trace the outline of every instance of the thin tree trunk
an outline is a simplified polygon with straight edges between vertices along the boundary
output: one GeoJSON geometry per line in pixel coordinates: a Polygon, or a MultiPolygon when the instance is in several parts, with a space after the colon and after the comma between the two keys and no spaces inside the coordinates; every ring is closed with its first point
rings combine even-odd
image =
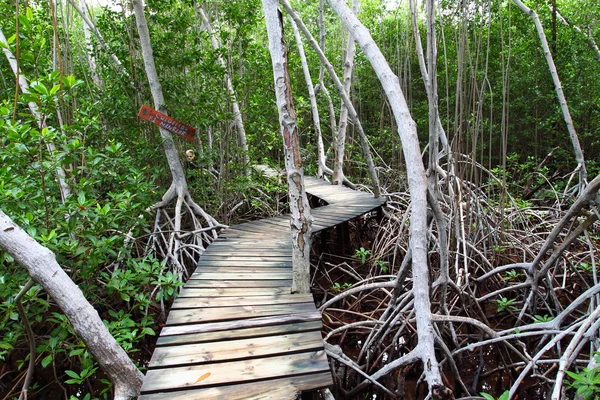
{"type": "MultiPolygon", "coordinates": [[[[325,68],[322,62],[319,69],[319,85],[325,96],[328,103],[330,121],[330,125],[332,136],[335,136],[337,129],[337,125],[335,115],[335,109],[331,97],[327,88],[324,82],[324,74],[325,68]]],[[[324,0],[319,0],[319,11],[318,22],[320,34],[319,41],[319,45],[322,51],[325,52],[325,36],[326,32],[324,22],[324,18],[323,14],[324,10],[324,0]]]]}
{"type": "MultiPolygon", "coordinates": [[[[233,115],[234,123],[238,131],[238,142],[243,152],[244,168],[245,172],[249,174],[249,166],[250,162],[246,134],[240,108],[232,80],[229,74],[225,72],[226,87],[229,95],[232,101],[233,115]]],[[[214,33],[210,22],[202,7],[198,3],[197,1],[194,1],[194,7],[196,11],[201,18],[210,38],[212,47],[216,51],[221,47],[214,33]]],[[[227,66],[222,57],[218,54],[217,61],[224,71],[227,71],[227,66]]]]}
{"type": "Polygon", "coordinates": [[[362,150],[366,160],[373,187],[373,194],[377,199],[380,195],[380,188],[379,181],[371,153],[368,140],[360,122],[358,115],[351,101],[333,67],[324,54],[316,41],[310,32],[300,18],[295,12],[287,0],[279,0],[280,3],[296,23],[309,42],[314,51],[315,51],[326,68],[340,94],[341,98],[348,110],[350,117],[353,121],[360,138],[362,150]]]}
{"type": "Polygon", "coordinates": [[[287,175],[291,216],[291,229],[293,256],[293,278],[292,293],[310,293],[310,245],[312,230],[312,218],[304,184],[303,170],[300,149],[299,130],[297,126],[291,87],[291,81],[288,68],[287,47],[284,41],[282,16],[277,7],[277,0],[262,0],[266,23],[269,42],[269,50],[271,55],[278,112],[285,153],[285,160],[287,175]]]}
{"type": "MultiPolygon", "coordinates": [[[[430,80],[423,49],[418,26],[417,17],[417,12],[415,4],[415,0],[410,0],[409,3],[411,11],[413,34],[415,38],[416,49],[421,73],[425,86],[428,98],[429,98],[432,90],[430,84],[430,80]]],[[[438,110],[436,122],[439,138],[443,147],[442,153],[437,156],[440,157],[445,153],[450,153],[447,136],[440,119],[438,110]]]]}
{"type": "Polygon", "coordinates": [[[570,27],[579,33],[585,36],[587,40],[588,45],[593,52],[595,60],[600,63],[600,50],[596,42],[593,37],[590,27],[588,25],[588,32],[583,32],[583,30],[577,26],[572,24],[562,15],[558,9],[556,11],[558,20],[563,24],[570,27]]]}
{"type": "MultiPolygon", "coordinates": [[[[326,165],[326,160],[319,115],[315,92],[306,57],[299,29],[294,21],[290,16],[289,20],[294,32],[295,38],[298,45],[298,49],[309,94],[314,127],[317,135],[318,165],[318,175],[321,179],[324,174],[333,175],[333,171],[326,165]]],[[[353,189],[356,189],[356,185],[351,182],[345,177],[343,179],[343,184],[353,189]]],[[[330,99],[329,95],[326,96],[330,99]]]]}
{"type": "MultiPolygon", "coordinates": [[[[23,93],[29,93],[29,86],[26,79],[18,67],[18,63],[11,50],[1,28],[0,29],[0,44],[2,44],[2,49],[8,61],[13,72],[18,79],[18,84],[23,93]]],[[[64,203],[71,193],[70,187],[66,181],[66,175],[64,169],[58,164],[55,171],[59,185],[62,202],[64,203]]],[[[29,101],[28,106],[32,114],[36,119],[40,129],[47,127],[45,116],[40,113],[37,104],[29,101]]],[[[56,150],[54,144],[48,141],[45,144],[49,152],[54,155],[56,150]]]]}
{"type": "Polygon", "coordinates": [[[318,167],[318,176],[322,177],[327,167],[321,129],[320,118],[313,84],[301,37],[297,26],[293,19],[290,16],[289,20],[294,32],[295,39],[297,43],[298,53],[299,53],[310,101],[313,124],[317,139],[318,167]]]}
{"type": "Polygon", "coordinates": [[[578,166],[580,177],[580,189],[587,184],[587,173],[584,156],[569,110],[567,103],[553,58],[544,31],[543,27],[536,12],[527,7],[521,0],[512,0],[516,5],[534,21],[535,25],[550,72],[555,87],[556,93],[563,116],[572,144],[578,166]]]}
{"type": "MultiPolygon", "coordinates": [[[[107,44],[103,38],[99,31],[92,21],[88,18],[87,14],[80,8],[74,0],[68,0],[71,5],[72,5],[82,18],[84,22],[88,27],[95,35],[102,48],[103,48],[113,61],[115,67],[118,72],[129,78],[129,75],[125,68],[119,59],[115,54],[111,52],[107,44]]],[[[133,83],[130,82],[131,86],[134,87],[133,83]]]]}
{"type": "Polygon", "coordinates": [[[115,399],[121,400],[134,398],[139,395],[143,379],[143,375],[129,358],[127,354],[110,334],[97,312],[85,298],[78,286],[74,283],[56,261],[55,255],[48,249],[37,242],[10,219],[4,212],[0,209],[0,248],[13,257],[16,261],[27,269],[32,279],[41,285],[67,317],[79,337],[83,340],[90,352],[114,385],[115,399]]]}
{"type": "Polygon", "coordinates": [[[103,86],[103,82],[99,75],[95,58],[90,26],[85,22],[85,19],[90,19],[89,14],[89,10],[87,5],[86,0],[80,0],[80,6],[83,23],[82,22],[83,27],[85,42],[85,52],[93,82],[96,86],[101,87],[103,86]]]}
{"type": "Polygon", "coordinates": [[[413,291],[418,343],[411,353],[423,362],[425,379],[428,383],[430,394],[435,395],[448,392],[441,378],[441,369],[435,354],[435,335],[432,322],[429,283],[427,221],[427,181],[419,144],[415,123],[411,116],[397,77],[393,72],[369,32],[342,0],[328,0],[329,4],[339,16],[342,22],[353,36],[370,62],[380,81],[392,108],[396,120],[406,162],[412,210],[410,228],[410,243],[412,254],[413,291]]]}
{"type": "MultiPolygon", "coordinates": [[[[348,118],[348,109],[342,101],[340,109],[338,128],[337,134],[334,141],[334,164],[332,180],[333,184],[341,185],[344,177],[343,166],[348,118]]],[[[354,60],[356,49],[354,38],[348,33],[346,52],[343,67],[343,84],[345,92],[350,96],[350,92],[352,81],[352,76],[354,64],[354,60]]],[[[352,0],[352,10],[357,16],[360,5],[360,0],[352,0]]]]}
{"type": "MultiPolygon", "coordinates": [[[[180,252],[183,237],[179,234],[182,230],[182,212],[188,211],[203,218],[209,226],[215,228],[202,234],[203,239],[193,236],[196,246],[203,249],[204,242],[217,237],[216,227],[222,227],[215,219],[204,211],[192,198],[189,192],[186,179],[172,135],[169,131],[159,128],[163,150],[168,163],[172,178],[172,182],[169,188],[163,196],[162,200],[150,208],[157,209],[157,215],[164,215],[169,218],[166,210],[160,210],[175,200],[174,214],[171,221],[173,228],[169,235],[169,240],[164,242],[165,249],[163,251],[165,258],[172,262],[175,270],[181,276],[188,273],[184,265],[185,253],[180,252]]],[[[133,5],[145,69],[153,99],[155,108],[163,113],[167,113],[165,102],[155,65],[149,32],[144,12],[143,0],[133,0],[133,5]]],[[[197,218],[193,218],[193,230],[200,229],[202,225],[197,218]]],[[[157,225],[159,230],[161,225],[157,225]]]]}

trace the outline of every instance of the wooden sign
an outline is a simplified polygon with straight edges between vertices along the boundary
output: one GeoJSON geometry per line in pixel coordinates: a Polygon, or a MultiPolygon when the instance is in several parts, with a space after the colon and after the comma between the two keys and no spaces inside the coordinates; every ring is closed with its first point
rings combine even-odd
{"type": "Polygon", "coordinates": [[[194,142],[196,130],[192,127],[176,120],[143,104],[138,114],[138,117],[153,123],[164,129],[177,134],[183,137],[189,141],[194,142]]]}

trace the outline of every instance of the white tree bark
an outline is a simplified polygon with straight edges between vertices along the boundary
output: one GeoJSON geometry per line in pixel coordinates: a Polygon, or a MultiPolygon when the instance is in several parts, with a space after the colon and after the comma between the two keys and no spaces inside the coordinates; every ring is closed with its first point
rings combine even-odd
{"type": "Polygon", "coordinates": [[[284,146],[290,208],[291,214],[291,227],[293,262],[293,293],[310,293],[310,246],[312,230],[312,219],[310,208],[305,190],[302,162],[300,151],[299,130],[297,126],[291,87],[291,81],[288,69],[287,50],[283,35],[283,20],[277,6],[277,0],[262,0],[266,23],[273,70],[275,91],[281,131],[284,146]]]}
{"type": "Polygon", "coordinates": [[[354,123],[360,138],[361,148],[365,157],[371,179],[373,186],[374,197],[378,198],[380,195],[380,188],[379,181],[369,146],[368,140],[360,122],[358,115],[351,101],[333,67],[310,32],[300,18],[292,8],[287,0],[279,0],[279,2],[286,10],[290,16],[296,23],[309,42],[311,46],[316,53],[327,70],[335,85],[339,92],[343,102],[347,108],[350,117],[354,123]]]}
{"type": "MultiPolygon", "coordinates": [[[[82,8],[78,6],[75,0],[68,0],[71,5],[72,5],[82,18],[85,24],[95,35],[102,48],[103,48],[113,61],[114,63],[115,69],[129,79],[129,75],[125,68],[119,59],[115,54],[111,52],[107,44],[103,38],[101,34],[93,22],[89,18],[86,12],[83,11],[82,8]]],[[[131,86],[134,87],[133,83],[130,82],[131,86]]]]}
{"type": "MultiPolygon", "coordinates": [[[[182,212],[188,210],[193,214],[204,218],[210,227],[220,226],[217,221],[194,202],[189,192],[183,168],[171,133],[163,128],[159,128],[163,149],[168,163],[172,178],[172,182],[169,188],[163,196],[162,201],[151,207],[157,209],[157,220],[160,219],[161,209],[168,205],[172,200],[176,200],[175,204],[174,215],[172,219],[173,229],[172,235],[166,244],[166,257],[173,263],[175,271],[181,276],[187,273],[183,264],[181,241],[184,237],[179,234],[182,230],[182,212]]],[[[145,17],[143,0],[133,0],[133,5],[145,69],[155,108],[161,112],[167,114],[162,88],[156,70],[147,22],[145,17]]],[[[215,229],[206,234],[206,239],[218,237],[215,229]]],[[[196,230],[202,228],[202,224],[195,218],[192,219],[196,230]]],[[[202,247],[202,240],[196,242],[197,247],[202,247]]],[[[160,230],[160,224],[156,224],[155,230],[160,230]]]]}
{"type": "MultiPolygon", "coordinates": [[[[429,74],[427,68],[419,31],[417,19],[417,12],[415,2],[415,0],[409,0],[412,19],[413,37],[414,35],[416,46],[416,50],[419,62],[420,69],[423,81],[424,81],[428,99],[429,99],[431,91],[429,74]]],[[[448,140],[439,116],[439,112],[438,110],[436,123],[437,125],[437,131],[443,147],[443,152],[438,156],[441,156],[444,152],[449,154],[450,150],[448,144],[448,140]]]]}
{"type": "MultiPolygon", "coordinates": [[[[154,103],[154,107],[161,112],[167,114],[167,112],[162,89],[155,66],[149,32],[144,12],[144,7],[143,0],[133,0],[133,4],[140,41],[144,63],[146,73],[154,103]]],[[[163,128],[159,128],[163,147],[171,173],[173,182],[172,185],[173,192],[169,195],[172,199],[176,194],[182,196],[187,189],[187,184],[182,166],[171,133],[163,128]]],[[[168,201],[164,197],[162,201],[168,201]]]]}
{"type": "Polygon", "coordinates": [[[410,228],[410,243],[412,254],[412,267],[413,289],[418,343],[411,353],[422,360],[425,378],[428,383],[430,394],[446,390],[441,377],[440,366],[435,354],[435,338],[430,307],[429,272],[427,254],[427,182],[416,129],[416,125],[411,116],[397,77],[393,72],[369,32],[342,0],[326,0],[339,16],[343,24],[353,36],[370,62],[380,81],[391,106],[398,128],[406,163],[412,210],[410,228]]]}
{"type": "Polygon", "coordinates": [[[569,110],[567,102],[563,91],[561,82],[558,75],[543,27],[536,12],[528,7],[520,0],[512,0],[516,5],[534,21],[535,25],[549,69],[555,88],[557,97],[572,144],[578,166],[577,167],[580,173],[580,185],[587,185],[587,173],[584,156],[569,110]]]}
{"type": "MultiPolygon", "coordinates": [[[[0,43],[3,44],[2,49],[8,61],[13,72],[18,79],[18,83],[23,93],[29,93],[29,86],[27,80],[20,70],[18,63],[10,48],[6,38],[3,33],[2,29],[0,27],[0,43]]],[[[64,169],[58,164],[55,172],[59,185],[62,202],[64,203],[71,193],[70,187],[66,181],[66,175],[64,169]]],[[[40,113],[37,104],[33,102],[28,102],[28,108],[38,122],[38,127],[41,129],[47,127],[45,116],[40,113]]],[[[46,147],[51,154],[55,154],[55,147],[52,142],[46,141],[46,147]]]]}
{"type": "MultiPolygon", "coordinates": [[[[322,91],[325,96],[328,103],[330,122],[330,126],[333,137],[337,131],[337,125],[335,113],[335,109],[329,92],[324,82],[324,75],[325,67],[322,62],[319,69],[319,84],[322,91]]],[[[319,0],[319,13],[318,17],[319,33],[319,45],[321,50],[325,53],[325,41],[326,31],[324,21],[324,0],[319,0]]]]}
{"type": "Polygon", "coordinates": [[[143,375],[136,367],[125,352],[110,334],[100,318],[97,312],[85,298],[79,287],[75,284],[58,264],[53,253],[48,249],[38,243],[10,219],[4,212],[0,209],[0,248],[13,257],[16,261],[27,269],[32,279],[41,285],[68,318],[77,334],[85,343],[90,352],[114,385],[115,399],[132,399],[139,395],[143,379],[143,375]]]}
{"type": "Polygon", "coordinates": [[[82,25],[83,27],[85,42],[85,52],[88,63],[90,70],[92,81],[96,86],[101,87],[103,86],[103,82],[99,75],[93,49],[92,35],[91,30],[89,26],[85,21],[85,19],[89,20],[89,10],[87,5],[86,0],[80,0],[80,4],[81,14],[83,21],[82,25]]]}
{"type": "MultiPolygon", "coordinates": [[[[246,173],[250,173],[248,167],[250,162],[247,142],[247,138],[241,112],[232,80],[229,74],[225,72],[225,82],[228,93],[232,100],[232,104],[234,123],[238,132],[238,142],[243,152],[244,166],[246,173]]],[[[201,18],[210,38],[212,47],[216,51],[221,47],[214,33],[210,22],[202,7],[195,0],[194,5],[195,10],[201,18]]],[[[218,54],[217,61],[222,68],[227,72],[227,66],[222,57],[218,54]]]]}
{"type": "MultiPolygon", "coordinates": [[[[345,149],[346,136],[348,121],[348,109],[343,102],[340,107],[340,111],[337,135],[335,135],[334,146],[334,164],[332,180],[332,184],[342,185],[344,175],[343,170],[343,164],[345,149]]],[[[352,82],[352,78],[356,48],[354,38],[348,33],[346,52],[343,68],[343,84],[345,92],[349,95],[352,82]]],[[[357,16],[360,6],[360,0],[352,0],[352,10],[357,16]]]]}
{"type": "Polygon", "coordinates": [[[312,120],[317,139],[318,165],[318,176],[322,177],[324,173],[327,169],[324,146],[321,129],[320,118],[313,84],[301,37],[297,26],[293,19],[290,16],[289,20],[294,32],[294,34],[301,62],[309,96],[311,106],[312,120]]]}
{"type": "Polygon", "coordinates": [[[577,32],[585,36],[589,47],[593,51],[595,60],[600,63],[600,49],[597,44],[592,34],[591,29],[588,25],[587,32],[583,32],[583,30],[577,26],[570,23],[561,13],[557,11],[557,16],[561,23],[572,28],[577,32]]]}

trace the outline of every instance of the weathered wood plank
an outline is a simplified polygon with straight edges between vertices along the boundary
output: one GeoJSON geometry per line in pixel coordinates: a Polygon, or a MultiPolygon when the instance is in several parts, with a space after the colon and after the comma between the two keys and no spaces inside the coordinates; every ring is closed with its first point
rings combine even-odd
{"type": "Polygon", "coordinates": [[[288,271],[277,272],[245,273],[237,271],[227,272],[221,272],[215,273],[202,271],[193,273],[190,279],[213,280],[284,280],[288,280],[292,279],[292,274],[291,269],[288,271]]]}
{"type": "Polygon", "coordinates": [[[279,267],[291,267],[292,265],[291,261],[254,261],[250,260],[240,261],[227,261],[207,260],[203,260],[201,257],[197,265],[200,266],[249,266],[254,266],[258,267],[262,266],[279,267]]]}
{"type": "Polygon", "coordinates": [[[256,380],[317,372],[328,371],[329,367],[326,356],[324,351],[313,352],[229,362],[196,366],[190,366],[149,370],[143,383],[142,392],[158,391],[179,388],[206,387],[222,384],[228,384],[256,380]]]}
{"type": "Polygon", "coordinates": [[[214,266],[200,266],[196,268],[195,273],[202,273],[206,272],[217,273],[245,273],[243,274],[252,273],[279,273],[288,272],[292,269],[288,267],[257,267],[253,266],[249,267],[240,267],[232,266],[234,267],[214,266]]]}
{"type": "Polygon", "coordinates": [[[231,360],[231,361],[251,358],[255,358],[273,355],[281,355],[293,352],[322,349],[323,344],[320,332],[315,331],[299,333],[246,339],[210,342],[201,344],[189,344],[156,348],[149,363],[149,368],[161,368],[171,366],[179,366],[189,364],[197,364],[231,360]]]}
{"type": "Polygon", "coordinates": [[[201,259],[206,262],[207,261],[229,261],[238,262],[242,261],[265,262],[282,262],[291,261],[292,257],[291,255],[273,255],[269,256],[268,254],[260,253],[256,253],[251,255],[244,255],[242,256],[237,254],[233,255],[226,255],[204,254],[201,259]]]}
{"type": "Polygon", "coordinates": [[[211,280],[191,279],[186,283],[186,288],[235,288],[239,289],[244,288],[262,288],[285,287],[291,287],[292,283],[290,279],[286,280],[285,279],[279,280],[262,280],[258,281],[239,280],[219,281],[211,280]]]}
{"type": "Polygon", "coordinates": [[[314,301],[311,294],[282,294],[278,295],[258,296],[217,297],[180,297],[176,298],[171,309],[190,308],[217,307],[245,306],[258,305],[289,304],[298,303],[308,303],[314,301]]]}
{"type": "Polygon", "coordinates": [[[295,313],[308,313],[314,311],[315,307],[313,302],[307,303],[262,305],[222,307],[183,309],[174,309],[170,311],[167,320],[167,325],[178,325],[205,322],[209,322],[261,317],[280,315],[285,315],[295,313]]]}
{"type": "Polygon", "coordinates": [[[157,393],[153,394],[142,394],[139,400],[275,400],[295,400],[299,392],[306,391],[317,388],[322,388],[333,385],[331,375],[329,371],[283,378],[258,381],[244,384],[220,386],[216,387],[201,389],[191,389],[178,391],[157,393]]]}
{"type": "Polygon", "coordinates": [[[288,324],[251,328],[246,328],[223,331],[199,333],[187,334],[171,336],[159,336],[157,342],[157,346],[164,346],[169,345],[202,343],[220,340],[243,339],[255,337],[270,336],[278,334],[285,334],[310,331],[319,331],[323,328],[320,320],[318,321],[312,321],[288,324]]]}
{"type": "Polygon", "coordinates": [[[199,296],[204,297],[237,297],[242,296],[265,295],[290,294],[291,285],[288,287],[272,287],[250,288],[198,288],[184,287],[178,297],[178,298],[187,297],[195,297],[199,296]]]}
{"type": "Polygon", "coordinates": [[[292,323],[315,321],[321,321],[321,314],[316,310],[305,313],[298,313],[283,315],[265,317],[261,317],[249,319],[243,319],[236,321],[231,321],[208,323],[194,324],[179,326],[167,326],[162,329],[161,336],[188,334],[231,330],[255,327],[260,327],[292,323]]]}

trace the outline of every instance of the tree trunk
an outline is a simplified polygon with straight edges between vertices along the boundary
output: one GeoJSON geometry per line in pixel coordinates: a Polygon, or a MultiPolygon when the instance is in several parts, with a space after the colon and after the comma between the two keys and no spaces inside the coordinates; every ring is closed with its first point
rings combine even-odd
{"type": "Polygon", "coordinates": [[[533,10],[529,8],[520,0],[512,0],[516,5],[534,21],[535,25],[550,72],[555,87],[556,93],[566,126],[569,133],[578,166],[580,177],[580,187],[587,184],[587,172],[585,164],[584,156],[569,110],[567,103],[553,58],[540,20],[538,16],[533,10]]]}
{"type": "Polygon", "coordinates": [[[72,324],[74,330],[84,342],[97,362],[113,383],[115,392],[114,399],[132,399],[139,395],[143,379],[143,375],[137,368],[124,351],[110,334],[97,312],[85,298],[79,287],[75,284],[58,264],[53,253],[48,249],[37,242],[11,220],[4,212],[0,210],[0,248],[13,257],[16,261],[27,269],[32,279],[39,283],[64,313],[72,324]]]}
{"type": "Polygon", "coordinates": [[[343,86],[333,67],[324,54],[316,41],[310,32],[300,18],[295,12],[287,0],[279,0],[280,3],[296,23],[309,42],[311,46],[325,66],[341,96],[342,100],[347,108],[350,116],[354,123],[360,138],[362,150],[366,160],[373,187],[373,194],[377,199],[380,195],[380,188],[379,181],[371,153],[368,140],[360,122],[358,115],[343,86]]]}
{"type": "MultiPolygon", "coordinates": [[[[160,202],[150,208],[157,209],[157,222],[155,226],[155,233],[162,230],[159,220],[161,216],[168,219],[168,223],[173,225],[173,229],[168,232],[169,239],[162,242],[165,248],[161,250],[162,255],[171,262],[175,270],[180,276],[188,273],[184,265],[184,259],[191,259],[195,262],[195,255],[201,254],[204,249],[204,243],[218,237],[215,229],[221,227],[213,217],[209,215],[198,205],[193,200],[189,192],[183,168],[171,133],[165,129],[159,128],[162,144],[172,177],[172,183],[160,202]],[[208,225],[214,229],[205,230],[197,218],[192,218],[192,231],[202,231],[199,237],[192,235],[193,246],[197,251],[191,254],[181,246],[184,236],[182,236],[182,213],[187,211],[205,219],[208,225]],[[176,200],[174,214],[172,218],[168,215],[167,210],[163,210],[172,200],[176,200]]],[[[153,99],[155,108],[161,112],[167,114],[165,102],[154,61],[149,32],[144,12],[143,0],[133,0],[133,5],[145,69],[153,99]]],[[[159,238],[164,236],[162,232],[154,237],[159,238]]]]}
{"type": "Polygon", "coordinates": [[[328,168],[326,164],[326,160],[320,122],[320,118],[316,98],[315,92],[309,68],[301,38],[300,33],[296,24],[291,17],[289,20],[294,32],[300,58],[310,100],[313,126],[317,137],[318,169],[318,176],[322,177],[324,173],[328,168]]]}
{"type": "Polygon", "coordinates": [[[102,47],[107,53],[113,61],[115,67],[118,72],[129,78],[129,75],[125,68],[122,64],[118,57],[113,53],[111,53],[109,48],[99,31],[93,23],[88,17],[86,13],[76,4],[75,0],[68,0],[69,2],[81,16],[84,22],[95,35],[98,41],[102,47]]]}
{"type": "MultiPolygon", "coordinates": [[[[243,121],[242,116],[236,94],[234,89],[232,80],[229,74],[225,72],[225,76],[226,86],[228,93],[232,99],[232,103],[234,123],[238,131],[238,142],[243,152],[244,168],[245,172],[249,174],[249,164],[250,162],[246,134],[243,121]]],[[[212,47],[216,51],[221,47],[214,33],[209,20],[202,7],[195,0],[194,5],[195,10],[201,18],[210,38],[212,47]]],[[[222,57],[218,54],[217,61],[223,70],[227,72],[227,66],[222,57]]]]}
{"type": "MultiPolygon", "coordinates": [[[[332,180],[333,184],[342,185],[344,174],[343,171],[343,164],[345,149],[346,136],[348,121],[348,110],[343,101],[340,107],[340,111],[337,135],[335,135],[334,146],[334,164],[332,180]]],[[[345,59],[343,66],[343,86],[346,93],[350,96],[350,90],[352,82],[352,76],[354,64],[354,60],[356,49],[354,38],[348,33],[346,52],[345,59]]],[[[360,0],[352,0],[353,13],[357,16],[360,6],[360,0]]]]}
{"type": "Polygon", "coordinates": [[[308,201],[304,186],[303,170],[300,149],[299,130],[297,126],[291,87],[291,81],[288,68],[287,47],[284,41],[282,16],[277,7],[277,0],[262,0],[266,23],[274,78],[274,85],[285,154],[290,209],[291,213],[291,229],[293,256],[293,293],[310,293],[310,245],[312,229],[312,218],[308,201]]]}
{"type": "MultiPolygon", "coordinates": [[[[321,179],[324,174],[333,175],[333,171],[326,164],[326,159],[318,109],[315,92],[303,46],[299,30],[294,20],[290,16],[289,20],[294,32],[295,38],[298,45],[298,51],[300,56],[304,74],[309,94],[314,127],[317,137],[318,165],[318,175],[321,179]]],[[[353,189],[356,189],[356,185],[351,182],[345,177],[343,177],[343,183],[347,186],[353,189]]],[[[329,100],[332,107],[333,107],[328,92],[326,95],[329,100]]],[[[335,127],[335,118],[333,118],[334,124],[335,127]]]]}
{"type": "Polygon", "coordinates": [[[86,19],[89,20],[89,10],[85,0],[80,0],[80,4],[81,14],[83,22],[83,27],[85,42],[85,52],[93,82],[96,86],[101,87],[103,86],[103,82],[98,73],[91,36],[91,29],[89,25],[85,21],[86,19]]]}
{"type": "Polygon", "coordinates": [[[393,72],[369,32],[342,0],[328,0],[329,4],[339,16],[343,24],[353,36],[370,62],[380,81],[391,106],[398,128],[406,163],[412,210],[410,221],[410,246],[412,253],[412,270],[414,303],[417,329],[418,343],[411,353],[420,358],[424,366],[424,374],[431,394],[449,391],[442,382],[440,367],[435,354],[435,336],[432,322],[429,283],[427,223],[427,182],[416,129],[416,125],[411,116],[397,77],[393,72]]]}

